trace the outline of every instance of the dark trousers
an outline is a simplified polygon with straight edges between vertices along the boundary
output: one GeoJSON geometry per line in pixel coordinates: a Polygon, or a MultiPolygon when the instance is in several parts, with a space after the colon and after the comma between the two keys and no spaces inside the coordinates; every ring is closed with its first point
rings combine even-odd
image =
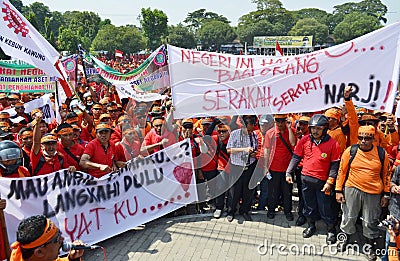
{"type": "Polygon", "coordinates": [[[265,210],[266,205],[267,207],[268,191],[268,179],[265,177],[264,176],[260,183],[260,195],[258,203],[258,210],[265,210]]]}
{"type": "Polygon", "coordinates": [[[286,214],[291,212],[292,208],[292,185],[286,182],[286,172],[276,172],[269,170],[272,177],[269,181],[268,186],[268,211],[274,211],[278,204],[280,195],[282,194],[284,211],[286,214]]]}
{"type": "Polygon", "coordinates": [[[223,210],[225,205],[225,198],[227,194],[227,200],[226,205],[230,207],[231,202],[231,198],[230,193],[226,193],[227,191],[229,192],[229,187],[230,189],[229,182],[229,174],[224,171],[219,171],[219,175],[216,177],[216,181],[217,193],[218,195],[215,200],[216,208],[216,209],[223,210]]]}
{"type": "Polygon", "coordinates": [[[251,209],[252,198],[254,194],[254,189],[249,189],[249,183],[257,163],[257,161],[247,167],[238,166],[234,165],[231,166],[230,179],[229,183],[234,185],[230,188],[230,192],[232,200],[228,210],[228,215],[234,215],[237,209],[237,206],[239,202],[240,198],[242,198],[242,202],[241,209],[238,211],[241,213],[248,213],[251,209]]]}
{"type": "Polygon", "coordinates": [[[206,188],[206,192],[207,200],[209,200],[211,204],[214,204],[215,200],[218,194],[217,187],[217,180],[216,178],[219,173],[218,170],[214,170],[210,171],[203,171],[203,175],[206,181],[207,186],[206,188]]]}
{"type": "Polygon", "coordinates": [[[338,214],[335,205],[336,200],[333,192],[332,195],[327,195],[321,190],[327,181],[319,180],[319,179],[303,175],[301,176],[302,184],[302,188],[304,203],[304,216],[312,221],[316,221],[318,218],[318,212],[326,224],[336,224],[338,214]]]}
{"type": "Polygon", "coordinates": [[[302,188],[301,173],[302,169],[301,167],[297,167],[295,170],[296,181],[297,185],[299,201],[298,204],[298,215],[300,216],[304,216],[303,212],[304,206],[304,201],[303,197],[302,188]]]}

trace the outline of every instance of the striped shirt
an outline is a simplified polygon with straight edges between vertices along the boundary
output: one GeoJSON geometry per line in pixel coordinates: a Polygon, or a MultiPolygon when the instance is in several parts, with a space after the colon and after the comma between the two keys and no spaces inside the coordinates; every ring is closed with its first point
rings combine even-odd
{"type": "MultiPolygon", "coordinates": [[[[231,132],[227,145],[227,149],[234,148],[242,148],[253,147],[254,151],[258,151],[258,137],[256,133],[254,131],[248,134],[246,134],[242,129],[238,129],[231,132]]],[[[231,153],[230,156],[231,163],[234,165],[240,166],[244,166],[249,165],[255,162],[257,158],[253,157],[250,157],[250,161],[248,161],[247,152],[239,152],[237,153],[231,153]]]]}

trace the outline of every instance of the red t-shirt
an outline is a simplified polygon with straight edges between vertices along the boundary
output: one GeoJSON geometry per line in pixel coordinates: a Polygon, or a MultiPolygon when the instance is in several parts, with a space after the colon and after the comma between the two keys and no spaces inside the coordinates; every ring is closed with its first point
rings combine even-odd
{"type": "MultiPolygon", "coordinates": [[[[90,156],[90,161],[93,162],[100,164],[107,165],[111,168],[113,167],[113,161],[116,160],[116,153],[115,144],[109,141],[109,145],[107,149],[104,148],[97,138],[88,143],[84,151],[84,154],[86,154],[90,156]]],[[[109,174],[97,169],[88,169],[87,172],[91,175],[97,178],[99,178],[103,176],[104,175],[109,174]]]]}
{"type": "Polygon", "coordinates": [[[298,143],[295,149],[294,153],[298,156],[303,158],[303,164],[302,175],[309,176],[325,181],[328,179],[329,171],[331,163],[340,160],[340,147],[337,141],[331,138],[325,142],[322,142],[318,145],[312,142],[309,135],[302,137],[298,143]]]}
{"type": "Polygon", "coordinates": [[[116,151],[120,158],[121,156],[123,162],[124,161],[128,161],[138,156],[140,152],[140,149],[141,145],[139,141],[135,140],[134,140],[132,144],[129,144],[124,138],[121,142],[116,144],[116,151]]]}
{"type": "Polygon", "coordinates": [[[60,143],[59,141],[57,150],[63,154],[64,156],[64,161],[66,162],[67,166],[75,166],[77,170],[81,170],[81,168],[79,164],[79,161],[84,152],[84,147],[81,145],[76,143],[68,150],[79,160],[77,161],[70,156],[65,150],[64,147],[61,142],[60,143]]]}
{"type": "MultiPolygon", "coordinates": [[[[41,175],[46,175],[64,168],[67,168],[64,166],[67,166],[65,160],[62,161],[64,161],[62,165],[61,166],[60,157],[64,159],[64,156],[59,153],[58,153],[49,160],[45,161],[41,168],[38,171],[36,175],[38,176],[41,175]]],[[[40,159],[43,155],[43,151],[41,149],[37,155],[36,156],[34,152],[31,152],[30,156],[32,167],[32,174],[34,177],[35,173],[34,172],[39,163],[40,159]]]]}
{"type": "Polygon", "coordinates": [[[206,144],[208,149],[207,153],[202,153],[200,154],[200,158],[201,170],[204,171],[212,171],[217,169],[217,163],[218,159],[216,151],[217,149],[218,141],[214,140],[214,135],[211,139],[211,137],[202,138],[206,144]]]}
{"type": "MultiPolygon", "coordinates": [[[[270,162],[269,169],[273,171],[280,172],[285,172],[290,162],[292,155],[288,149],[282,141],[279,136],[280,131],[276,127],[268,130],[265,135],[264,144],[263,148],[267,148],[271,149],[270,162]]],[[[291,146],[289,140],[289,134],[287,129],[284,133],[281,133],[286,142],[293,150],[294,146],[291,146]]]]}

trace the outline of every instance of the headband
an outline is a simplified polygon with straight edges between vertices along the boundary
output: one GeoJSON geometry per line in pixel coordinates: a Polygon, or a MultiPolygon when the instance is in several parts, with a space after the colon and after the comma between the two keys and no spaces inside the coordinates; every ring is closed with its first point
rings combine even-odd
{"type": "Polygon", "coordinates": [[[59,135],[64,135],[68,134],[73,133],[73,128],[64,128],[60,130],[56,133],[59,135]]]}
{"type": "Polygon", "coordinates": [[[52,135],[45,135],[47,136],[43,136],[41,139],[41,143],[52,142],[57,142],[57,140],[56,136],[52,135]]]}
{"type": "Polygon", "coordinates": [[[21,243],[17,241],[12,244],[11,247],[13,249],[11,255],[11,260],[17,260],[15,261],[23,260],[22,255],[21,248],[26,249],[33,249],[35,248],[43,245],[52,239],[59,229],[56,226],[51,220],[47,219],[47,223],[43,233],[40,237],[33,241],[29,243],[25,244],[21,244],[21,243]]]}

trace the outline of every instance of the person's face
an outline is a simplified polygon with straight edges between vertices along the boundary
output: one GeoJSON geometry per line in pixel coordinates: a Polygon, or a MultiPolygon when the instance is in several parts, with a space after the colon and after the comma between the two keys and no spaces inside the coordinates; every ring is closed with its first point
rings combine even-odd
{"type": "Polygon", "coordinates": [[[110,106],[112,107],[107,107],[107,110],[113,120],[117,118],[119,111],[117,107],[118,106],[110,106]]]}
{"type": "Polygon", "coordinates": [[[89,106],[93,104],[93,100],[91,96],[87,96],[89,97],[86,97],[86,105],[90,105],[89,106]]]}
{"type": "Polygon", "coordinates": [[[73,130],[73,138],[74,140],[78,140],[78,139],[80,135],[80,131],[78,130],[73,130]]]}
{"type": "Polygon", "coordinates": [[[127,143],[131,143],[136,139],[138,139],[137,133],[133,130],[130,130],[124,134],[125,139],[129,142],[127,143]]]}
{"type": "Polygon", "coordinates": [[[111,125],[112,119],[107,117],[102,119],[100,119],[102,120],[99,122],[104,123],[111,125]]]}
{"type": "Polygon", "coordinates": [[[248,123],[246,126],[247,132],[249,133],[253,131],[254,129],[254,124],[252,123],[248,123]]]}
{"type": "Polygon", "coordinates": [[[286,119],[277,118],[276,120],[275,118],[276,127],[277,125],[278,130],[282,131],[286,129],[286,119]]]}
{"type": "Polygon", "coordinates": [[[131,120],[129,118],[125,117],[120,117],[118,123],[118,124],[121,128],[125,126],[129,126],[131,124],[131,120]]]}
{"type": "Polygon", "coordinates": [[[321,139],[325,128],[324,126],[312,126],[311,129],[311,133],[314,139],[319,140],[321,139]]]}
{"type": "Polygon", "coordinates": [[[27,148],[31,148],[33,144],[33,136],[29,135],[30,136],[26,135],[28,136],[23,136],[25,137],[21,139],[23,146],[27,148]]]}
{"type": "Polygon", "coordinates": [[[0,118],[0,122],[7,122],[8,124],[9,120],[8,118],[7,118],[0,118]]]}
{"type": "Polygon", "coordinates": [[[338,120],[334,118],[330,117],[328,117],[328,122],[329,126],[328,124],[329,129],[332,129],[337,127],[338,125],[338,120]]]}
{"type": "Polygon", "coordinates": [[[193,126],[188,126],[190,127],[183,127],[182,132],[183,137],[186,138],[191,138],[193,135],[193,126]]]}
{"type": "Polygon", "coordinates": [[[92,108],[93,117],[96,119],[98,119],[102,113],[102,109],[100,108],[92,108]]]}
{"type": "Polygon", "coordinates": [[[364,150],[368,150],[372,148],[374,139],[372,136],[360,135],[358,137],[358,143],[360,147],[360,149],[364,150]]]}
{"type": "Polygon", "coordinates": [[[107,144],[110,139],[111,135],[111,131],[109,130],[101,130],[96,132],[96,136],[100,143],[103,144],[107,144]]]}
{"type": "Polygon", "coordinates": [[[25,109],[24,106],[17,106],[16,105],[15,110],[19,116],[20,115],[23,114],[25,109]]]}
{"type": "Polygon", "coordinates": [[[61,140],[62,144],[70,144],[74,141],[73,140],[74,135],[72,131],[71,133],[59,135],[59,136],[61,140]]]}
{"type": "Polygon", "coordinates": [[[153,121],[153,127],[158,135],[161,135],[162,126],[164,122],[164,121],[160,119],[157,119],[153,121]]]}
{"type": "Polygon", "coordinates": [[[46,154],[48,154],[50,156],[54,156],[56,154],[57,148],[57,142],[55,141],[51,141],[53,142],[47,142],[42,144],[42,148],[46,154]]]}
{"type": "Polygon", "coordinates": [[[229,138],[230,134],[228,129],[224,128],[218,128],[218,135],[220,139],[221,140],[223,141],[229,138]]]}
{"type": "Polygon", "coordinates": [[[16,98],[10,98],[8,99],[10,104],[13,105],[15,105],[18,101],[18,99],[16,98]]]}
{"type": "Polygon", "coordinates": [[[44,123],[40,123],[40,129],[42,136],[48,132],[48,128],[46,124],[44,123]]]}
{"type": "Polygon", "coordinates": [[[36,249],[34,253],[42,260],[55,260],[57,259],[59,255],[59,251],[62,246],[64,239],[59,230],[58,231],[55,236],[43,245],[36,249]]]}
{"type": "Polygon", "coordinates": [[[146,116],[144,115],[139,115],[135,118],[137,119],[140,126],[144,126],[146,122],[146,116]]]}
{"type": "Polygon", "coordinates": [[[303,134],[307,133],[308,131],[308,122],[304,121],[299,121],[298,125],[299,129],[302,133],[303,134]]]}

